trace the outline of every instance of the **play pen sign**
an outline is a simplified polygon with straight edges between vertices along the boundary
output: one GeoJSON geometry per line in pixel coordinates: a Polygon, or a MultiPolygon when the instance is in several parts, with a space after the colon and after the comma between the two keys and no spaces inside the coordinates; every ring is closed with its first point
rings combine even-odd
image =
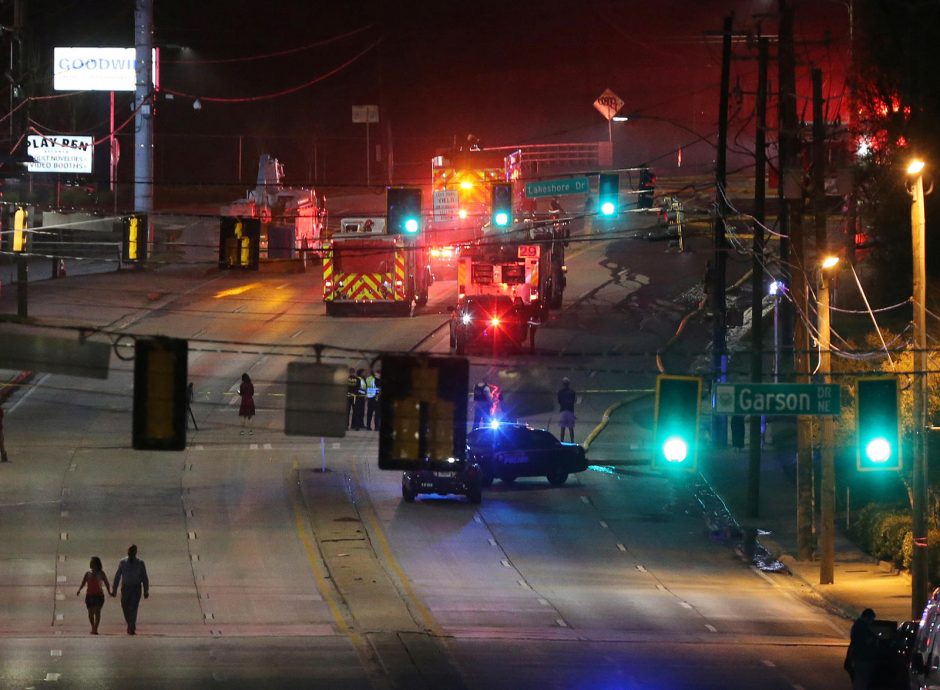
{"type": "Polygon", "coordinates": [[[26,163],[28,172],[45,173],[92,173],[92,167],[94,146],[92,136],[48,136],[30,135],[27,139],[27,154],[33,158],[35,162],[26,163]]]}

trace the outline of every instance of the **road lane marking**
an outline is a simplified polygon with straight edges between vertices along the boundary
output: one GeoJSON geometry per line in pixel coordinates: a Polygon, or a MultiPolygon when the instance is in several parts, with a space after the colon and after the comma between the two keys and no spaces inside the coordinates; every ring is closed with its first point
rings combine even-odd
{"type": "Polygon", "coordinates": [[[549,601],[547,599],[543,598],[538,598],[538,603],[541,605],[545,606],[549,606],[551,605],[549,601]]]}
{"type": "Polygon", "coordinates": [[[690,603],[683,601],[679,603],[681,607],[688,609],[693,609],[693,607],[690,603]]]}
{"type": "Polygon", "coordinates": [[[69,516],[69,512],[68,510],[64,510],[60,512],[60,517],[67,517],[69,516]]]}
{"type": "Polygon", "coordinates": [[[561,618],[556,618],[556,623],[561,627],[565,627],[565,628],[569,627],[567,623],[561,618]]]}
{"type": "Polygon", "coordinates": [[[506,559],[502,559],[500,562],[502,566],[506,567],[507,568],[511,568],[512,566],[510,562],[506,559]]]}
{"type": "Polygon", "coordinates": [[[494,538],[489,538],[488,541],[489,544],[494,547],[497,547],[497,543],[494,538]]]}
{"type": "Polygon", "coordinates": [[[590,504],[590,499],[585,495],[581,495],[580,497],[581,501],[585,503],[586,504],[590,504]]]}
{"type": "Polygon", "coordinates": [[[532,589],[530,585],[524,580],[517,580],[517,582],[523,589],[530,590],[532,589]]]}
{"type": "Polygon", "coordinates": [[[197,536],[195,531],[189,531],[188,534],[188,538],[191,540],[196,540],[197,536]]]}
{"type": "Polygon", "coordinates": [[[66,532],[61,532],[60,535],[60,539],[63,541],[67,541],[68,539],[68,533],[66,532]]]}
{"type": "Polygon", "coordinates": [[[50,656],[55,657],[59,657],[63,656],[63,653],[61,649],[51,649],[50,652],[50,656]]]}
{"type": "Polygon", "coordinates": [[[608,523],[602,520],[600,520],[599,523],[602,528],[607,529],[608,529],[608,523]]]}
{"type": "Polygon", "coordinates": [[[64,619],[64,614],[58,613],[60,614],[56,614],[56,620],[59,621],[63,621],[64,619]]]}
{"type": "Polygon", "coordinates": [[[617,543],[617,548],[622,552],[626,552],[627,549],[626,549],[625,545],[621,543],[617,543]]]}
{"type": "Polygon", "coordinates": [[[298,330],[289,336],[289,339],[294,339],[298,337],[303,333],[303,329],[298,330]]]}
{"type": "Polygon", "coordinates": [[[770,668],[774,668],[776,667],[775,663],[770,660],[766,659],[763,659],[762,662],[764,665],[770,668]]]}
{"type": "Polygon", "coordinates": [[[667,587],[660,583],[656,585],[657,589],[666,592],[668,591],[667,587]]]}
{"type": "Polygon", "coordinates": [[[483,522],[482,518],[479,513],[475,513],[473,517],[474,522],[478,523],[479,524],[483,524],[483,522]]]}
{"type": "Polygon", "coordinates": [[[263,449],[266,450],[272,450],[272,444],[270,443],[264,443],[263,445],[263,449]]]}
{"type": "Polygon", "coordinates": [[[638,564],[634,567],[640,572],[646,573],[647,571],[647,569],[642,565],[638,564]]]}
{"type": "Polygon", "coordinates": [[[61,673],[47,673],[44,679],[45,682],[58,682],[61,677],[61,673]]]}
{"type": "Polygon", "coordinates": [[[259,445],[256,443],[252,443],[249,447],[250,450],[257,450],[259,449],[259,445]]]}
{"type": "Polygon", "coordinates": [[[67,582],[67,577],[64,575],[60,575],[56,577],[56,582],[59,583],[63,583],[67,582]]]}
{"type": "Polygon", "coordinates": [[[717,633],[718,631],[716,627],[710,624],[705,624],[706,629],[714,633],[717,633]]]}

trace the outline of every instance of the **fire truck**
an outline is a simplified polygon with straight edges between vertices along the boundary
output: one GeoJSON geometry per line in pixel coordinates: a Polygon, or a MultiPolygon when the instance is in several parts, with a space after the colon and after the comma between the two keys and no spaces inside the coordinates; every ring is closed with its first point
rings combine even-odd
{"type": "Polygon", "coordinates": [[[511,297],[514,303],[525,305],[532,321],[541,321],[547,314],[548,309],[561,308],[565,285],[564,242],[559,238],[554,224],[549,223],[541,227],[524,227],[502,237],[491,235],[476,245],[466,248],[461,254],[458,267],[458,300],[474,295],[501,295],[511,297]]]}
{"type": "Polygon", "coordinates": [[[426,304],[432,279],[427,250],[422,237],[410,237],[388,233],[384,217],[343,218],[339,229],[323,245],[323,293],[327,315],[356,313],[380,313],[413,314],[414,306],[426,304]]]}
{"type": "Polygon", "coordinates": [[[426,240],[430,249],[432,272],[439,278],[454,277],[461,246],[479,239],[482,235],[482,229],[489,218],[492,183],[506,180],[501,157],[487,156],[481,151],[453,151],[447,154],[433,157],[431,163],[431,185],[433,201],[432,217],[426,240]]]}
{"type": "Polygon", "coordinates": [[[310,253],[318,254],[322,252],[321,244],[327,225],[326,199],[311,188],[284,186],[284,166],[267,153],[260,156],[256,188],[248,192],[246,198],[233,202],[223,209],[223,215],[256,218],[261,220],[260,252],[269,259],[301,258],[310,253]]]}

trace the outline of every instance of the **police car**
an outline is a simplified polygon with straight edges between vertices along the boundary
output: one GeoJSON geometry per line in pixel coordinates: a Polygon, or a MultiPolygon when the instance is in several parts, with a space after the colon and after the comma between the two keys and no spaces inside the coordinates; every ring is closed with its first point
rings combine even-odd
{"type": "Polygon", "coordinates": [[[468,434],[467,447],[467,462],[479,466],[482,486],[490,486],[496,477],[509,484],[519,477],[543,476],[553,485],[562,486],[571,474],[585,471],[588,466],[584,448],[578,444],[561,442],[547,430],[531,428],[523,424],[500,423],[495,421],[489,425],[478,428],[468,434]]]}
{"type": "Polygon", "coordinates": [[[470,503],[477,504],[481,502],[482,495],[481,491],[482,479],[479,466],[470,462],[463,462],[455,466],[454,471],[421,470],[405,471],[402,477],[402,499],[408,503],[413,503],[419,494],[457,495],[465,495],[470,503]]]}

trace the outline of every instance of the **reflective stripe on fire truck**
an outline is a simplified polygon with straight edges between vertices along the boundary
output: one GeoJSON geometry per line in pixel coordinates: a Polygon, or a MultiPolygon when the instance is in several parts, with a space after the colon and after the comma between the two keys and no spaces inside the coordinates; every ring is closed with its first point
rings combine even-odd
{"type": "Polygon", "coordinates": [[[323,247],[323,285],[324,301],[333,301],[335,287],[332,283],[333,277],[333,259],[332,246],[330,242],[324,242],[323,247]]]}
{"type": "Polygon", "coordinates": [[[395,256],[395,270],[394,299],[403,301],[406,299],[405,268],[405,261],[404,252],[398,251],[395,256]]]}

